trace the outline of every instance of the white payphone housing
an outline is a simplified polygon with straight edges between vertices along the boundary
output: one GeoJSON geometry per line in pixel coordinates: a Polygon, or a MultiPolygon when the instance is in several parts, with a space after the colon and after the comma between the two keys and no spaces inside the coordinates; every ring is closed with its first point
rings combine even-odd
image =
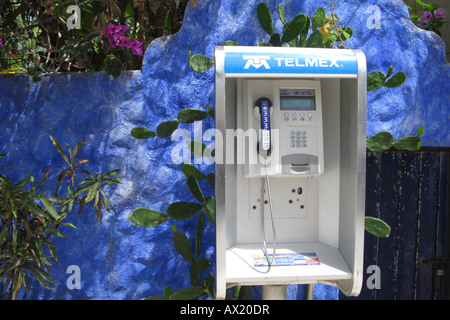
{"type": "Polygon", "coordinates": [[[304,284],[324,283],[338,286],[345,295],[359,295],[362,280],[365,190],[366,67],[363,52],[356,50],[345,50],[275,47],[231,47],[216,47],[216,129],[225,137],[224,144],[216,143],[216,299],[225,298],[227,288],[237,285],[262,285],[268,287],[304,284]]]}

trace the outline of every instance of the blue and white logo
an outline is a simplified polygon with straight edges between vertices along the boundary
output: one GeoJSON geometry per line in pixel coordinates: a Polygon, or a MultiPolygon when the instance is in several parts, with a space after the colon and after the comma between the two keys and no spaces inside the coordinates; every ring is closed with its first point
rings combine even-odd
{"type": "Polygon", "coordinates": [[[265,69],[270,69],[270,67],[268,64],[267,60],[270,60],[270,56],[247,55],[246,55],[244,55],[242,59],[247,60],[246,65],[245,63],[244,69],[249,69],[251,66],[257,69],[262,66],[264,66],[265,69]]]}
{"type": "Polygon", "coordinates": [[[341,51],[337,49],[327,51],[321,51],[319,55],[311,52],[306,53],[290,52],[283,53],[277,52],[278,53],[238,52],[225,52],[225,73],[244,74],[254,73],[279,74],[331,74],[335,75],[339,74],[352,75],[357,75],[357,64],[356,57],[350,53],[341,51]]]}

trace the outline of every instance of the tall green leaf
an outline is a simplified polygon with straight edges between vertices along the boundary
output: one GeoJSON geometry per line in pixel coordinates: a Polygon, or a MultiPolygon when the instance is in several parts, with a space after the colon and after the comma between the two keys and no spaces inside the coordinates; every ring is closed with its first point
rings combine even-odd
{"type": "Polygon", "coordinates": [[[366,142],[366,146],[369,151],[378,152],[384,151],[389,149],[392,145],[394,140],[394,138],[391,133],[384,131],[376,134],[368,138],[366,142]]]}
{"type": "Polygon", "coordinates": [[[316,30],[308,37],[304,45],[306,47],[320,48],[323,47],[322,36],[322,34],[318,31],[320,30],[316,30]]]}
{"type": "Polygon", "coordinates": [[[420,149],[421,145],[421,141],[419,137],[415,136],[408,136],[397,140],[393,143],[393,147],[398,150],[416,151],[420,149]]]}
{"type": "Polygon", "coordinates": [[[60,145],[56,139],[50,135],[50,138],[53,144],[57,150],[61,155],[66,162],[70,165],[70,164],[69,160],[67,156],[62,149],[60,145]]]}
{"type": "Polygon", "coordinates": [[[376,90],[380,88],[384,85],[386,79],[386,75],[383,72],[379,71],[373,71],[367,75],[367,89],[368,91],[372,91],[376,90]]]}
{"type": "Polygon", "coordinates": [[[206,178],[204,174],[194,166],[190,164],[183,164],[181,168],[181,169],[187,180],[189,176],[193,176],[196,180],[205,180],[206,178]]]}
{"type": "Polygon", "coordinates": [[[273,24],[272,17],[269,10],[268,6],[264,3],[260,3],[257,7],[257,17],[260,24],[264,31],[271,35],[273,34],[273,24]]]}
{"type": "Polygon", "coordinates": [[[313,33],[315,31],[325,23],[324,18],[325,20],[325,12],[324,8],[320,7],[316,10],[316,11],[315,15],[312,20],[312,29],[313,33]]]}
{"type": "Polygon", "coordinates": [[[185,220],[190,218],[194,216],[202,210],[203,206],[196,203],[186,202],[176,202],[170,204],[167,209],[167,215],[171,218],[175,220],[185,220]]]}
{"type": "Polygon", "coordinates": [[[406,80],[406,74],[402,72],[398,72],[385,82],[384,86],[391,88],[397,87],[404,83],[406,80]]]}
{"type": "Polygon", "coordinates": [[[147,139],[152,138],[156,136],[156,133],[146,128],[142,127],[135,127],[131,130],[131,134],[134,138],[139,139],[147,139]]]}
{"type": "Polygon", "coordinates": [[[189,176],[187,179],[187,186],[194,199],[201,203],[204,203],[205,201],[202,191],[197,181],[194,176],[189,176]]]}
{"type": "Polygon", "coordinates": [[[280,3],[278,7],[278,11],[280,19],[283,24],[286,24],[285,12],[283,4],[280,3]]]}
{"type": "Polygon", "coordinates": [[[200,254],[202,238],[204,229],[204,226],[205,216],[202,212],[199,216],[197,223],[196,235],[195,244],[195,258],[198,259],[200,254]]]}
{"type": "Polygon", "coordinates": [[[191,57],[191,52],[189,52],[188,59],[188,64],[195,72],[199,73],[203,73],[207,71],[213,67],[215,62],[214,59],[212,59],[203,55],[199,54],[195,54],[191,57]]]}
{"type": "Polygon", "coordinates": [[[196,121],[200,121],[208,117],[208,113],[204,111],[197,109],[190,108],[186,108],[181,110],[178,112],[177,120],[180,122],[185,123],[192,123],[196,121]]]}
{"type": "Polygon", "coordinates": [[[203,208],[209,221],[214,225],[215,223],[215,198],[212,196],[206,196],[205,198],[205,202],[203,208]]]}
{"type": "Polygon", "coordinates": [[[51,203],[46,197],[42,196],[39,199],[46,209],[49,214],[54,218],[58,220],[60,219],[60,218],[55,207],[51,203]]]}
{"type": "Polygon", "coordinates": [[[377,237],[381,237],[384,238],[389,236],[391,231],[391,227],[382,220],[377,218],[365,216],[365,230],[377,237]]]}
{"type": "Polygon", "coordinates": [[[127,219],[134,224],[144,227],[154,227],[166,222],[169,218],[168,216],[158,211],[145,208],[140,208],[133,210],[132,215],[127,219]]]}
{"type": "Polygon", "coordinates": [[[158,137],[162,138],[166,138],[172,135],[172,134],[178,127],[179,122],[176,120],[171,120],[163,122],[157,126],[157,132],[156,130],[158,137]]]}
{"type": "Polygon", "coordinates": [[[179,254],[186,260],[190,262],[194,261],[193,260],[192,252],[189,240],[185,234],[180,232],[175,232],[173,238],[173,242],[176,249],[179,254]]]}
{"type": "Polygon", "coordinates": [[[307,16],[303,14],[298,14],[300,15],[295,16],[293,20],[287,24],[282,37],[281,42],[285,43],[290,41],[298,37],[302,32],[306,26],[307,18],[307,16]]]}

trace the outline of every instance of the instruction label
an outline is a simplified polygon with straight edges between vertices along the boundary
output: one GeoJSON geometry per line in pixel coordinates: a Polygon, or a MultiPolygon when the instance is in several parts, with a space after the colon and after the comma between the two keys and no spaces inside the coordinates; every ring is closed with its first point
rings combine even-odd
{"type": "MultiPolygon", "coordinates": [[[[319,265],[320,262],[315,252],[310,252],[308,253],[286,253],[276,254],[273,263],[270,265],[275,266],[292,266],[315,265],[319,265]]],[[[252,256],[255,267],[268,266],[269,264],[266,256],[261,254],[262,255],[254,255],[252,256]]],[[[272,254],[269,254],[269,261],[272,261],[272,254]]]]}

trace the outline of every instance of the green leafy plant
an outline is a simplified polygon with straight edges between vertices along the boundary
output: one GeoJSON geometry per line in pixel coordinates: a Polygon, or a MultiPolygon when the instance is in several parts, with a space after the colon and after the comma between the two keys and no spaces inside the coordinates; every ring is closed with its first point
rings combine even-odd
{"type": "Polygon", "coordinates": [[[420,138],[424,131],[424,127],[419,127],[415,136],[409,136],[401,138],[395,141],[391,133],[384,131],[378,133],[372,136],[367,139],[367,150],[375,152],[380,152],[390,150],[388,149],[393,148],[397,150],[416,151],[420,149],[422,143],[420,138]]]}
{"type": "Polygon", "coordinates": [[[345,48],[345,41],[352,36],[353,32],[350,27],[339,27],[339,17],[332,12],[327,16],[323,7],[318,8],[312,19],[304,14],[298,14],[289,22],[287,22],[283,5],[279,3],[278,10],[279,17],[283,25],[283,34],[274,33],[272,16],[266,3],[260,3],[257,8],[257,15],[259,23],[265,32],[269,34],[270,38],[269,42],[262,42],[258,45],[273,46],[281,46],[285,43],[288,43],[290,47],[306,47],[329,48],[333,47],[336,42],[341,42],[338,47],[345,48]]]}
{"type": "Polygon", "coordinates": [[[187,187],[196,202],[175,202],[170,204],[167,209],[167,214],[158,211],[145,208],[141,208],[135,209],[129,219],[134,225],[145,227],[155,227],[170,220],[186,220],[198,216],[194,247],[195,251],[192,254],[191,244],[186,234],[178,231],[174,225],[170,226],[174,233],[173,238],[173,243],[176,250],[181,256],[191,264],[190,272],[191,278],[191,287],[174,292],[170,287],[166,288],[164,296],[156,296],[145,298],[145,300],[162,299],[192,299],[200,295],[205,294],[213,298],[214,296],[213,287],[214,281],[212,275],[208,274],[200,283],[200,272],[208,269],[210,265],[210,261],[206,258],[200,258],[201,249],[201,245],[206,216],[209,222],[214,225],[215,214],[214,197],[209,195],[205,197],[199,185],[198,180],[207,180],[214,188],[214,174],[212,173],[206,176],[193,166],[189,164],[183,164],[182,169],[185,175],[187,187]]]}
{"type": "MultiPolygon", "coordinates": [[[[168,120],[161,123],[156,127],[156,132],[144,127],[135,127],[131,130],[131,134],[134,138],[143,140],[156,137],[162,138],[166,138],[171,136],[173,132],[177,129],[180,123],[188,124],[203,120],[210,116],[214,121],[214,109],[207,105],[206,107],[207,111],[191,108],[186,108],[179,111],[176,120],[168,120]]],[[[193,155],[201,157],[206,154],[214,156],[214,152],[208,149],[203,143],[196,141],[191,141],[190,150],[193,155]]]]}
{"type": "Polygon", "coordinates": [[[379,89],[384,86],[385,87],[392,88],[397,87],[401,85],[405,82],[407,77],[403,72],[399,72],[393,75],[392,76],[393,70],[393,66],[390,66],[387,75],[380,71],[374,71],[368,74],[367,79],[367,91],[373,91],[379,89]]]}
{"type": "MultiPolygon", "coordinates": [[[[205,180],[214,188],[214,173],[205,175],[194,166],[190,164],[183,164],[181,169],[186,178],[186,185],[195,201],[196,202],[186,202],[184,201],[171,203],[168,207],[166,214],[158,211],[145,208],[138,208],[134,210],[128,220],[134,224],[143,227],[155,227],[172,220],[185,220],[197,217],[197,226],[193,246],[185,233],[178,231],[176,227],[172,224],[171,228],[174,233],[173,238],[173,243],[176,250],[183,258],[190,263],[191,287],[174,291],[170,286],[165,289],[164,296],[151,296],[142,299],[145,300],[188,300],[195,299],[202,295],[206,295],[211,298],[214,298],[214,276],[208,273],[201,281],[200,277],[201,271],[207,271],[210,266],[210,261],[206,258],[201,256],[201,245],[206,219],[213,225],[215,224],[215,198],[210,195],[204,196],[198,181],[205,180]],[[191,247],[195,247],[193,253],[191,247]]],[[[251,291],[238,287],[233,290],[233,295],[229,295],[227,299],[247,299],[251,298],[251,291]]]]}
{"type": "MultiPolygon", "coordinates": [[[[16,300],[22,287],[28,295],[30,291],[29,281],[30,276],[34,277],[42,287],[52,289],[51,283],[59,283],[48,273],[53,261],[58,262],[56,244],[51,241],[50,236],[66,237],[58,228],[61,225],[75,228],[74,224],[63,222],[76,203],[80,203],[79,214],[85,203],[93,202],[97,213],[97,217],[100,221],[102,208],[106,211],[114,208],[102,189],[107,185],[120,183],[120,178],[111,178],[120,172],[120,170],[114,170],[99,176],[90,174],[87,170],[80,169],[80,165],[87,162],[87,160],[81,160],[74,163],[75,156],[84,143],[79,143],[72,149],[68,146],[69,157],[65,154],[56,139],[51,137],[52,142],[70,168],[59,174],[54,196],[46,196],[44,190],[50,170],[50,166],[38,184],[32,174],[28,172],[28,177],[16,183],[12,183],[9,177],[0,175],[0,220],[1,224],[0,237],[0,277],[3,290],[2,295],[7,299],[16,300]],[[74,181],[75,169],[79,169],[90,177],[77,184],[74,181]],[[66,196],[59,196],[58,190],[66,176],[69,177],[66,196]]],[[[7,154],[1,154],[1,158],[7,154]]]]}
{"type": "MultiPolygon", "coordinates": [[[[268,42],[261,41],[258,46],[281,46],[286,43],[291,47],[339,48],[347,48],[344,42],[353,36],[353,30],[349,27],[341,27],[339,24],[339,17],[331,11],[327,16],[324,8],[320,7],[317,9],[315,15],[311,18],[303,14],[298,14],[289,22],[286,21],[284,8],[280,3],[278,7],[278,12],[280,19],[283,24],[283,34],[274,33],[273,26],[273,19],[267,4],[261,2],[257,8],[257,14],[258,20],[262,28],[270,37],[268,42]]],[[[391,88],[397,87],[401,85],[405,82],[407,77],[403,72],[399,72],[393,75],[393,66],[389,67],[387,75],[380,71],[373,71],[367,75],[367,91],[373,91],[379,89],[384,86],[391,88]]],[[[188,60],[188,64],[195,72],[202,73],[207,71],[214,66],[215,60],[200,54],[193,55],[189,51],[188,60]]],[[[238,43],[231,41],[227,41],[222,45],[239,45],[238,43]]]]}
{"type": "Polygon", "coordinates": [[[376,237],[383,238],[389,237],[391,230],[390,226],[385,222],[382,220],[378,218],[366,216],[365,219],[365,230],[376,237]]]}

